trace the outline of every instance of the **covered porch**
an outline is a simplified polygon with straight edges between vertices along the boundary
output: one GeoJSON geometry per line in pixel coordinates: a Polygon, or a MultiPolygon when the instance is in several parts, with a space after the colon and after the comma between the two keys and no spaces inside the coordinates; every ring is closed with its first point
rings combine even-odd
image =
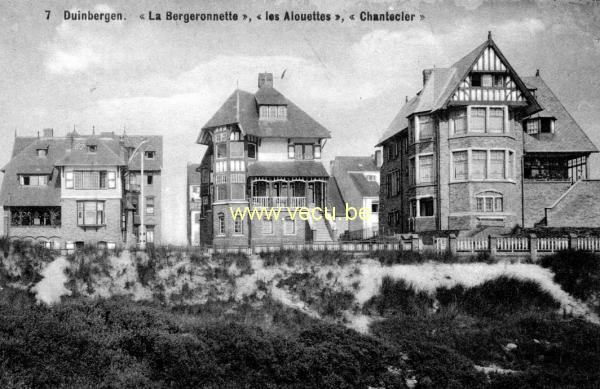
{"type": "Polygon", "coordinates": [[[526,180],[545,181],[568,181],[572,183],[584,179],[588,178],[588,168],[587,159],[590,154],[550,153],[527,153],[524,158],[524,177],[526,180]]]}
{"type": "Polygon", "coordinates": [[[324,208],[327,203],[328,178],[300,177],[250,177],[249,182],[250,205],[255,208],[294,208],[307,207],[312,208],[317,207],[324,208]]]}

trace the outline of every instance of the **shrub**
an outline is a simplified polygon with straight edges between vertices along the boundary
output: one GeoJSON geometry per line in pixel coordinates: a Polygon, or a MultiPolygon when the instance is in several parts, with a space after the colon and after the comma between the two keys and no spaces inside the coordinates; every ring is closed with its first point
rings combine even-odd
{"type": "Polygon", "coordinates": [[[584,251],[566,250],[542,258],[541,263],[543,267],[549,268],[555,273],[554,281],[561,285],[564,290],[580,299],[585,300],[596,295],[600,294],[600,255],[584,251]]]}
{"type": "Polygon", "coordinates": [[[379,294],[373,297],[363,305],[364,312],[373,312],[378,315],[383,316],[389,316],[400,313],[411,314],[426,312],[433,306],[433,299],[424,292],[417,292],[403,280],[395,280],[387,276],[382,279],[382,283],[379,294]]]}

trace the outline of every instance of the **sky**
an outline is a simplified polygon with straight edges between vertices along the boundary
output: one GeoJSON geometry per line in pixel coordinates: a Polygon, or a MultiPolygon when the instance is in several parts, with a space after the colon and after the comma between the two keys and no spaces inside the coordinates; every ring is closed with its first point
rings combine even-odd
{"type": "MultiPolygon", "coordinates": [[[[273,72],[275,87],[333,133],[323,151],[325,164],[337,155],[371,155],[378,140],[408,96],[412,97],[422,86],[422,68],[449,66],[485,40],[488,31],[517,73],[523,76],[535,75],[536,69],[591,139],[600,146],[600,6],[598,1],[487,1],[483,0],[371,1],[183,1],[0,1],[0,137],[0,166],[8,163],[15,135],[34,136],[44,128],[53,128],[57,137],[75,128],[83,135],[95,130],[164,136],[163,199],[163,241],[171,243],[186,243],[186,163],[199,163],[206,148],[195,143],[201,128],[237,86],[254,93],[259,71],[273,72]],[[252,22],[177,22],[163,20],[166,12],[235,12],[248,15],[252,22]],[[265,11],[273,13],[319,11],[343,16],[345,22],[265,22],[265,11]],[[122,12],[126,20],[119,22],[63,21],[64,10],[122,12]],[[365,22],[357,20],[360,11],[413,13],[418,16],[411,22],[365,22]],[[148,21],[148,11],[164,15],[161,21],[148,21]]],[[[600,165],[597,158],[592,166],[592,176],[600,179],[600,165]]]]}

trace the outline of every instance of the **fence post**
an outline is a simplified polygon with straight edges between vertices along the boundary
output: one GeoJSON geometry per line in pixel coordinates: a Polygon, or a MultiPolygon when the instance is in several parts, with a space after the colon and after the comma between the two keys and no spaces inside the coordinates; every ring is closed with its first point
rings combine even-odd
{"type": "Polygon", "coordinates": [[[569,244],[568,246],[570,250],[578,250],[577,234],[571,233],[569,235],[569,244]]]}
{"type": "Polygon", "coordinates": [[[536,263],[538,259],[537,245],[538,239],[536,235],[534,234],[530,234],[530,252],[531,262],[536,263]]]}
{"type": "Polygon", "coordinates": [[[450,234],[448,238],[448,249],[451,255],[454,256],[457,254],[457,250],[456,235],[454,234],[450,234]]]}
{"type": "Polygon", "coordinates": [[[412,242],[412,248],[413,252],[420,252],[419,235],[415,234],[412,234],[411,238],[412,242]]]}
{"type": "Polygon", "coordinates": [[[489,241],[489,246],[490,256],[493,258],[495,258],[497,254],[497,237],[489,235],[488,237],[489,241]]]}

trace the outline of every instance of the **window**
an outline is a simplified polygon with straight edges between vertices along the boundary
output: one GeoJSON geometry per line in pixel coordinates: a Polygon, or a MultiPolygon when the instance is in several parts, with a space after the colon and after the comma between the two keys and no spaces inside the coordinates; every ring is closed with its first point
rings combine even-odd
{"type": "Polygon", "coordinates": [[[368,181],[372,181],[370,182],[376,181],[376,175],[372,174],[367,174],[365,175],[367,180],[368,181]]]}
{"type": "Polygon", "coordinates": [[[487,151],[483,150],[472,150],[472,162],[471,179],[487,179],[487,151]]]}
{"type": "Polygon", "coordinates": [[[36,152],[37,152],[37,156],[39,157],[43,157],[47,156],[47,149],[37,149],[36,152]]]}
{"type": "Polygon", "coordinates": [[[540,121],[540,132],[543,133],[553,133],[554,122],[554,118],[541,118],[540,121]]]}
{"type": "Polygon", "coordinates": [[[490,169],[488,178],[495,179],[501,179],[505,178],[505,150],[491,150],[490,153],[490,169]]]}
{"type": "Polygon", "coordinates": [[[149,150],[147,151],[145,151],[144,154],[145,159],[147,159],[151,160],[155,159],[155,151],[149,150]]]}
{"type": "Polygon", "coordinates": [[[192,202],[196,202],[200,201],[201,197],[201,189],[199,185],[193,185],[195,186],[191,186],[191,189],[190,198],[192,202]]]}
{"type": "Polygon", "coordinates": [[[153,185],[153,174],[148,173],[146,177],[147,185],[153,185]]]}
{"type": "Polygon", "coordinates": [[[476,73],[471,75],[471,86],[474,87],[480,87],[482,84],[481,74],[478,74],[476,73]]]}
{"type": "Polygon", "coordinates": [[[491,74],[485,74],[481,76],[481,83],[483,87],[491,87],[492,85],[493,79],[491,74]]]}
{"type": "Polygon", "coordinates": [[[288,217],[287,216],[284,220],[284,235],[293,235],[296,233],[295,224],[295,220],[292,219],[288,217]]]}
{"type": "Polygon", "coordinates": [[[78,201],[77,204],[77,217],[78,225],[83,226],[99,226],[105,224],[104,203],[103,201],[78,201]]]}
{"type": "Polygon", "coordinates": [[[154,243],[154,226],[147,226],[146,229],[146,242],[149,243],[154,243]]]}
{"type": "Polygon", "coordinates": [[[239,141],[241,138],[241,132],[238,130],[232,130],[230,134],[229,140],[230,139],[232,141],[239,141]]]}
{"type": "Polygon", "coordinates": [[[204,183],[208,183],[209,181],[209,170],[205,168],[201,170],[201,182],[204,183]]]}
{"type": "Polygon", "coordinates": [[[244,185],[246,181],[246,177],[244,173],[232,173],[231,176],[231,182],[234,183],[244,183],[244,185]]]}
{"type": "Polygon", "coordinates": [[[87,148],[88,152],[91,153],[95,153],[97,150],[97,146],[95,145],[88,145],[87,148]]]}
{"type": "Polygon", "coordinates": [[[507,178],[515,178],[514,175],[514,153],[513,151],[509,151],[508,163],[508,167],[507,178]]]}
{"type": "MultiPolygon", "coordinates": [[[[294,158],[298,160],[310,160],[314,159],[314,156],[313,151],[314,145],[312,144],[295,144],[294,147],[294,158]]],[[[319,158],[320,156],[320,148],[319,150],[319,158]]]]}
{"type": "Polygon", "coordinates": [[[505,85],[505,80],[503,75],[494,75],[493,84],[494,87],[504,87],[505,85]]]}
{"type": "Polygon", "coordinates": [[[385,181],[385,193],[387,197],[391,197],[392,195],[392,174],[386,174],[385,181]]]}
{"type": "Polygon", "coordinates": [[[234,234],[240,235],[243,234],[243,221],[239,216],[234,218],[234,234]]]}
{"type": "Polygon", "coordinates": [[[465,109],[460,111],[456,111],[452,113],[452,118],[454,129],[454,134],[465,134],[467,131],[467,120],[466,122],[467,117],[465,109]]]}
{"type": "Polygon", "coordinates": [[[154,213],[154,197],[146,197],[146,201],[145,205],[146,209],[146,214],[151,215],[155,214],[154,213]]]}
{"type": "Polygon", "coordinates": [[[245,184],[236,183],[238,184],[231,183],[231,199],[234,200],[244,200],[245,198],[245,184]]]}
{"type": "Polygon", "coordinates": [[[227,156],[227,144],[225,143],[219,143],[215,146],[216,150],[216,154],[217,158],[226,158],[227,156]]]}
{"type": "Polygon", "coordinates": [[[504,132],[504,110],[505,109],[501,108],[489,107],[489,115],[488,132],[493,133],[500,133],[504,132]]]}
{"type": "Polygon", "coordinates": [[[216,182],[217,185],[222,184],[228,183],[227,182],[227,175],[225,174],[217,174],[215,178],[216,182]]]}
{"type": "Polygon", "coordinates": [[[430,183],[434,181],[433,164],[433,155],[426,156],[419,156],[419,183],[430,183]]]}
{"type": "Polygon", "coordinates": [[[248,158],[255,159],[256,157],[256,144],[254,143],[248,143],[248,150],[247,154],[248,158]]]}
{"type": "Polygon", "coordinates": [[[465,151],[452,152],[453,160],[453,180],[468,180],[468,153],[469,152],[465,151]]]}
{"type": "Polygon", "coordinates": [[[21,175],[20,178],[20,184],[23,186],[46,186],[48,182],[48,176],[44,175],[21,175]]]}
{"type": "Polygon", "coordinates": [[[379,207],[379,202],[377,201],[373,201],[371,204],[371,212],[374,213],[378,213],[379,207]]]}
{"type": "Polygon", "coordinates": [[[217,223],[217,227],[218,235],[225,235],[225,218],[224,213],[220,213],[218,214],[217,223]]]}
{"type": "Polygon", "coordinates": [[[314,148],[314,158],[316,159],[320,159],[321,157],[321,146],[319,145],[315,145],[314,148]]]}
{"type": "Polygon", "coordinates": [[[501,193],[489,191],[487,192],[483,192],[476,195],[476,208],[477,212],[503,212],[503,197],[501,193]]]}
{"type": "Polygon", "coordinates": [[[415,170],[415,160],[416,159],[413,158],[409,159],[409,183],[412,185],[416,184],[415,183],[416,178],[415,175],[416,171],[415,170]]]}
{"type": "Polygon", "coordinates": [[[471,132],[481,133],[485,132],[486,114],[486,108],[474,107],[472,109],[471,107],[470,128],[471,132]]]}
{"type": "Polygon", "coordinates": [[[526,130],[527,134],[531,135],[538,134],[539,132],[540,123],[539,120],[535,119],[531,119],[526,121],[526,130]]]}
{"type": "MultiPolygon", "coordinates": [[[[235,158],[243,158],[244,156],[244,143],[242,142],[230,142],[230,157],[235,158]]],[[[233,131],[232,134],[234,133],[233,131]]]]}
{"type": "Polygon", "coordinates": [[[220,127],[215,130],[215,132],[213,138],[213,143],[224,142],[227,140],[228,136],[228,132],[227,127],[220,127]]]}
{"type": "Polygon", "coordinates": [[[217,200],[226,200],[227,198],[227,185],[218,185],[215,187],[217,192],[216,196],[217,200]]]}
{"type": "Polygon", "coordinates": [[[430,115],[426,115],[424,116],[420,116],[418,117],[419,123],[419,140],[429,139],[433,138],[433,126],[434,124],[432,119],[430,115]]]}
{"type": "Polygon", "coordinates": [[[411,200],[410,201],[410,206],[409,211],[410,217],[416,217],[418,216],[417,211],[417,200],[415,199],[411,200]]]}
{"type": "Polygon", "coordinates": [[[72,189],[74,186],[74,173],[72,172],[65,172],[65,187],[68,189],[72,189]]]}
{"type": "MultiPolygon", "coordinates": [[[[77,189],[87,190],[98,189],[107,189],[107,171],[74,171],[74,188],[77,189]]],[[[115,178],[115,187],[116,185],[116,176],[115,178]]]]}
{"type": "Polygon", "coordinates": [[[433,216],[434,214],[434,202],[432,197],[428,198],[422,198],[418,200],[419,202],[419,210],[420,212],[419,216],[422,217],[426,217],[433,216]]]}
{"type": "Polygon", "coordinates": [[[273,234],[273,220],[263,219],[261,225],[262,223],[262,233],[265,234],[273,234]]]}
{"type": "Polygon", "coordinates": [[[272,106],[264,105],[260,106],[259,113],[260,119],[283,120],[287,118],[287,106],[272,106]]]}
{"type": "Polygon", "coordinates": [[[288,145],[288,158],[290,159],[294,159],[295,155],[295,150],[294,145],[288,145]]]}

